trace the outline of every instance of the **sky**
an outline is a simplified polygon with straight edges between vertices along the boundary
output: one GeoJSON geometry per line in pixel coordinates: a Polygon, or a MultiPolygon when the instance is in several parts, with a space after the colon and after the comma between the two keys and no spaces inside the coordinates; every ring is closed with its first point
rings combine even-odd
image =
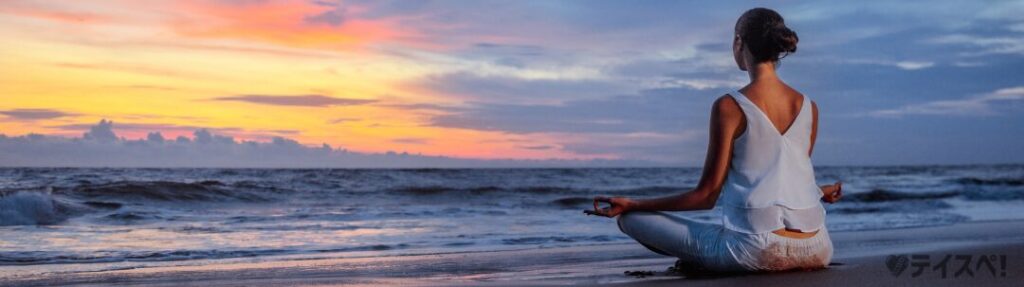
{"type": "Polygon", "coordinates": [[[746,10],[761,5],[777,10],[800,38],[797,52],[781,61],[780,76],[817,103],[821,113],[815,165],[970,164],[1024,163],[1024,1],[644,1],[642,6],[632,1],[371,1],[287,0],[135,1],[40,1],[2,0],[0,7],[0,161],[5,165],[173,165],[387,166],[530,165],[564,164],[700,166],[706,151],[710,105],[716,98],[747,83],[747,75],[735,67],[730,47],[735,19],[746,10]]]}

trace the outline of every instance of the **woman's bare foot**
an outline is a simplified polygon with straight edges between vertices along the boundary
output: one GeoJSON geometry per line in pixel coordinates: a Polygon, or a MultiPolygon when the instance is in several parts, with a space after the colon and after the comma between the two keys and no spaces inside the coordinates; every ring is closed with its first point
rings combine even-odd
{"type": "Polygon", "coordinates": [[[665,272],[669,274],[680,275],[691,278],[710,277],[717,275],[717,274],[703,267],[691,262],[686,262],[683,260],[677,260],[673,266],[669,267],[665,272]]]}

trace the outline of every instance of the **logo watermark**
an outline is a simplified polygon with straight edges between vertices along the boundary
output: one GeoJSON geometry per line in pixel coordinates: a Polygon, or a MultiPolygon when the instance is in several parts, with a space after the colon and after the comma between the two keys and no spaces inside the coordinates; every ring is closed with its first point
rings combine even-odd
{"type": "Polygon", "coordinates": [[[940,273],[941,278],[973,278],[977,276],[1007,277],[1007,256],[1003,254],[984,254],[980,255],[966,254],[948,254],[933,257],[929,254],[901,254],[897,255],[889,255],[884,263],[894,277],[899,277],[909,269],[909,278],[917,278],[928,272],[940,273]]]}

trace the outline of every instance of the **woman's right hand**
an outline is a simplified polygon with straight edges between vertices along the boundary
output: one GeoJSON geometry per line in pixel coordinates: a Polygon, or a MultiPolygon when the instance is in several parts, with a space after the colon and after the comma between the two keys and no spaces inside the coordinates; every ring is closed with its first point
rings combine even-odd
{"type": "Polygon", "coordinates": [[[626,212],[634,205],[634,201],[625,197],[608,197],[598,196],[594,198],[594,210],[584,210],[584,213],[591,215],[595,215],[609,217],[614,217],[626,212]],[[599,203],[604,202],[610,204],[611,206],[607,208],[600,208],[599,203]]]}
{"type": "Polygon", "coordinates": [[[842,196],[842,184],[839,180],[835,184],[822,186],[820,188],[822,191],[823,195],[821,199],[826,202],[831,204],[836,202],[840,200],[842,196]]]}

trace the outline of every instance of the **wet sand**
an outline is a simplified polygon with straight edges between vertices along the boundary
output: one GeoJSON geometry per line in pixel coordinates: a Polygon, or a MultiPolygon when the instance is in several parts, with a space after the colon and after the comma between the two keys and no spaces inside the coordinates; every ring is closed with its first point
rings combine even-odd
{"type": "MultiPolygon", "coordinates": [[[[63,272],[42,274],[30,272],[0,279],[0,286],[49,286],[60,285],[105,286],[115,285],[134,286],[295,286],[366,285],[584,285],[606,284],[629,286],[730,286],[739,284],[761,286],[886,286],[1018,286],[1024,277],[1024,221],[963,223],[950,226],[831,233],[835,247],[834,265],[827,269],[818,271],[715,277],[688,277],[664,272],[675,260],[655,254],[635,244],[620,244],[426,255],[352,258],[334,258],[272,261],[261,259],[248,262],[228,262],[210,261],[201,265],[150,267],[98,272],[63,272]],[[912,260],[898,277],[894,275],[885,262],[892,255],[930,255],[929,265],[916,278],[911,275],[917,268],[909,264],[926,262],[922,260],[912,260]],[[967,255],[971,256],[970,269],[974,274],[954,276],[963,264],[963,260],[949,259],[946,278],[942,278],[941,269],[932,269],[947,255],[967,255]],[[980,257],[994,255],[994,275],[984,268],[979,271],[975,266],[980,257]],[[641,278],[625,275],[624,271],[653,271],[652,275],[641,278]],[[1007,257],[1004,269],[998,260],[999,256],[1007,257]]],[[[31,270],[32,266],[19,266],[25,270],[31,270]]]]}

